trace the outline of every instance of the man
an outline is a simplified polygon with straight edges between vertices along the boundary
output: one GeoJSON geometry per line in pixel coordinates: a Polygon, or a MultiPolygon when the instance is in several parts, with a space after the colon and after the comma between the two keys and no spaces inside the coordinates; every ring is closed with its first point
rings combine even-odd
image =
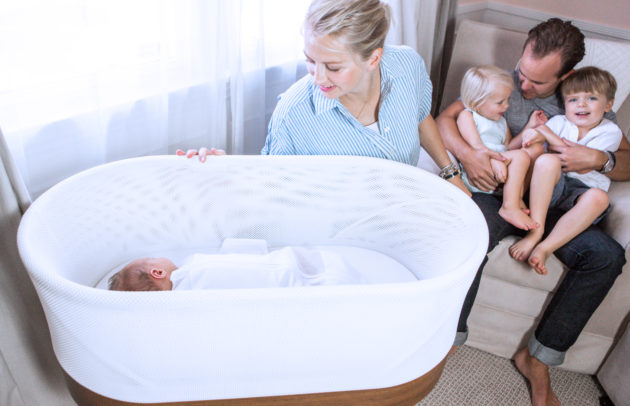
{"type": "MultiPolygon", "coordinates": [[[[574,344],[586,323],[606,295],[625,263],[624,251],[621,246],[596,226],[592,226],[554,253],[569,269],[544,313],[528,345],[515,355],[516,366],[531,384],[533,406],[560,405],[551,388],[548,367],[561,364],[569,347],[574,344]]],[[[584,35],[569,22],[553,18],[534,27],[528,34],[521,59],[513,74],[516,87],[510,98],[510,106],[505,116],[512,134],[518,137],[530,119],[544,121],[548,117],[565,113],[555,94],[561,82],[572,73],[574,67],[584,56],[584,35]]],[[[472,184],[482,190],[491,191],[497,186],[490,164],[490,158],[504,160],[497,152],[473,150],[463,139],[457,130],[456,118],[464,108],[461,101],[455,101],[436,120],[446,146],[462,163],[472,184]]],[[[598,170],[617,181],[630,179],[630,142],[624,137],[615,156],[564,140],[565,145],[553,148],[561,160],[564,171],[598,170]]],[[[492,194],[473,193],[473,198],[482,211],[487,221],[490,235],[488,253],[507,235],[519,233],[517,229],[497,215],[502,201],[492,194]]],[[[464,302],[454,346],[463,345],[467,336],[467,319],[477,292],[482,270],[487,258],[482,264],[464,302]]],[[[551,230],[562,213],[557,210],[549,210],[545,231],[551,230]]],[[[606,117],[615,120],[613,114],[606,117]]]]}

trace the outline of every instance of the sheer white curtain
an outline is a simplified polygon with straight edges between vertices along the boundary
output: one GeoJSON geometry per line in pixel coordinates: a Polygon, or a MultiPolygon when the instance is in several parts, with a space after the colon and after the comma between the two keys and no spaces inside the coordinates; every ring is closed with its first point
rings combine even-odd
{"type": "Polygon", "coordinates": [[[19,2],[0,2],[0,60],[3,64],[0,79],[0,126],[26,185],[33,197],[64,178],[81,170],[109,161],[140,155],[173,153],[175,149],[211,145],[236,153],[258,153],[265,136],[265,116],[273,107],[276,95],[297,79],[297,61],[301,59],[302,39],[298,32],[309,1],[255,0],[58,0],[23,0],[19,2]]]}

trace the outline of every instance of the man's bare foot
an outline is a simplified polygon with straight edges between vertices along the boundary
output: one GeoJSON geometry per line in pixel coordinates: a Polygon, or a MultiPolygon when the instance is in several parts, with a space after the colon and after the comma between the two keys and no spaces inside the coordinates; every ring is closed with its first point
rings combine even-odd
{"type": "Polygon", "coordinates": [[[519,261],[526,261],[530,257],[531,253],[536,245],[537,245],[541,238],[541,233],[534,233],[530,232],[524,237],[510,246],[509,251],[510,255],[515,259],[519,261]]]}
{"type": "Polygon", "coordinates": [[[447,358],[451,356],[456,352],[459,347],[454,345],[454,347],[453,345],[447,354],[446,357],[447,358]]]}
{"type": "Polygon", "coordinates": [[[531,253],[527,261],[532,268],[538,273],[542,275],[547,275],[547,270],[545,266],[546,261],[550,254],[551,253],[547,251],[539,244],[535,246],[535,247],[531,253]]]}
{"type": "Polygon", "coordinates": [[[514,358],[515,363],[518,370],[529,382],[531,390],[531,398],[533,406],[561,406],[560,402],[551,388],[548,366],[537,359],[531,356],[527,347],[525,347],[518,352],[514,358]]]}
{"type": "Polygon", "coordinates": [[[520,208],[516,209],[508,209],[503,206],[499,209],[499,215],[505,220],[516,227],[525,230],[531,230],[539,227],[540,225],[536,222],[520,208]]]}

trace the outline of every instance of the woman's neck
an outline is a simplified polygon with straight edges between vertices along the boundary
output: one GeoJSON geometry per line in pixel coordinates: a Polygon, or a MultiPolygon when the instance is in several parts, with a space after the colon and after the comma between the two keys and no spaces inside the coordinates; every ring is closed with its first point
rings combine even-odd
{"type": "Polygon", "coordinates": [[[357,92],[349,93],[340,97],[339,100],[354,117],[363,125],[368,125],[373,123],[378,120],[378,108],[380,100],[381,78],[380,69],[376,69],[368,76],[368,82],[365,87],[365,90],[357,92]]]}

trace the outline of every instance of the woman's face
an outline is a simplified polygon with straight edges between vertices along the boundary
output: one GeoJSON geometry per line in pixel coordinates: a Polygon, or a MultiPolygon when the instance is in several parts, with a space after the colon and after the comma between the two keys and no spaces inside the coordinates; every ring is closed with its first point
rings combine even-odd
{"type": "Polygon", "coordinates": [[[314,83],[327,98],[338,98],[351,93],[367,91],[369,83],[368,74],[374,67],[378,68],[378,63],[371,64],[372,57],[365,61],[358,55],[349,51],[345,45],[333,37],[329,36],[317,36],[307,31],[305,35],[305,44],[304,51],[308,71],[313,77],[314,83]]]}

